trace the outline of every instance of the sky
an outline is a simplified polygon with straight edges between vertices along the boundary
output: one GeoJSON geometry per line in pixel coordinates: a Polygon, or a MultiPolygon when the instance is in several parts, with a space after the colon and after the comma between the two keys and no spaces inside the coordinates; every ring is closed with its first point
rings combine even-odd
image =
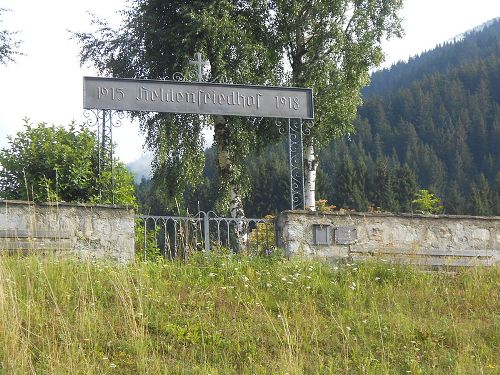
{"type": "MultiPolygon", "coordinates": [[[[7,135],[13,135],[22,129],[23,119],[28,118],[33,125],[42,122],[57,125],[67,125],[73,120],[79,123],[84,122],[82,103],[82,76],[97,76],[96,72],[91,66],[80,67],[78,43],[70,38],[69,30],[80,32],[91,31],[89,12],[107,20],[112,25],[119,25],[121,18],[118,11],[126,6],[127,0],[0,0],[0,7],[11,10],[3,14],[0,28],[18,32],[17,37],[22,40],[21,50],[25,55],[17,57],[15,62],[0,66],[0,149],[8,145],[7,135]]],[[[405,36],[401,39],[393,39],[383,44],[386,57],[385,67],[425,51],[493,18],[500,16],[500,0],[406,0],[402,13],[405,36]]],[[[138,129],[138,124],[123,120],[122,126],[113,130],[114,140],[117,144],[117,156],[128,164],[138,159],[144,154],[143,146],[144,140],[138,129]]]]}

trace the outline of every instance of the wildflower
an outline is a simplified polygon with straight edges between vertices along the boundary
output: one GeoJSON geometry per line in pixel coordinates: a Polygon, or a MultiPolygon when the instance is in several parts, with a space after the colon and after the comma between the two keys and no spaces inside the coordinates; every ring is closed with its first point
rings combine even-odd
{"type": "Polygon", "coordinates": [[[272,287],[272,284],[270,283],[266,283],[267,288],[268,287],[272,287]]]}
{"type": "Polygon", "coordinates": [[[347,326],[346,327],[347,331],[351,331],[351,327],[347,326]]]}
{"type": "Polygon", "coordinates": [[[352,285],[349,287],[353,290],[357,289],[356,288],[356,283],[352,282],[352,285]]]}
{"type": "Polygon", "coordinates": [[[365,324],[369,321],[366,319],[365,319],[361,322],[365,324]]]}
{"type": "Polygon", "coordinates": [[[284,277],[281,278],[282,281],[286,281],[286,278],[284,277]]]}
{"type": "Polygon", "coordinates": [[[208,276],[211,277],[215,277],[216,275],[216,273],[211,272],[211,274],[210,272],[208,276]]]}
{"type": "Polygon", "coordinates": [[[311,287],[309,286],[307,286],[306,289],[311,289],[311,287]]]}
{"type": "Polygon", "coordinates": [[[249,280],[249,278],[247,276],[243,275],[243,280],[244,282],[248,282],[249,280]]]}
{"type": "Polygon", "coordinates": [[[375,281],[379,281],[381,278],[379,277],[375,277],[375,281]]]}
{"type": "Polygon", "coordinates": [[[110,367],[112,368],[116,368],[118,366],[116,364],[112,363],[110,363],[110,367]]]}

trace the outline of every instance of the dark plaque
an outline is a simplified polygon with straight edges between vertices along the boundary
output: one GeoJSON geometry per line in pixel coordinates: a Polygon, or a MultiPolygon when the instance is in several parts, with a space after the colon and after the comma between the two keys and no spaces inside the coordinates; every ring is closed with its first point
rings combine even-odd
{"type": "Polygon", "coordinates": [[[356,242],[357,240],[357,229],[354,227],[341,226],[343,227],[335,227],[334,230],[334,235],[335,243],[338,244],[344,244],[342,245],[352,244],[356,242]]]}
{"type": "Polygon", "coordinates": [[[327,225],[313,224],[313,243],[317,245],[330,245],[331,243],[331,226],[327,225]]]}

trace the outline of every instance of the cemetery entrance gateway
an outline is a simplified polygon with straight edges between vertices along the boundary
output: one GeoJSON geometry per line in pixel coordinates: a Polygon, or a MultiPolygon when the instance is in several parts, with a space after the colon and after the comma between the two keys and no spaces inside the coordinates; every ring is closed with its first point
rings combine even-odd
{"type": "MultiPolygon", "coordinates": [[[[303,180],[303,157],[302,136],[304,131],[302,120],[313,120],[313,101],[311,89],[225,84],[180,82],[172,81],[146,80],[84,77],[84,108],[108,111],[138,111],[183,113],[256,117],[269,117],[288,121],[289,153],[291,209],[303,208],[304,201],[303,180]]],[[[113,125],[111,113],[109,113],[109,125],[111,131],[113,125]]],[[[281,134],[285,132],[283,124],[279,122],[281,134]]],[[[106,125],[103,112],[103,127],[106,125]]],[[[105,133],[113,134],[102,130],[103,138],[105,133]]]]}
{"type": "Polygon", "coordinates": [[[83,107],[92,111],[97,120],[87,122],[98,124],[99,150],[99,160],[110,160],[112,170],[113,159],[104,157],[112,154],[112,128],[119,125],[124,113],[114,111],[134,111],[184,113],[204,115],[228,115],[260,118],[264,117],[275,118],[281,134],[288,132],[288,146],[290,197],[290,209],[304,208],[304,176],[303,153],[303,135],[309,131],[309,127],[303,128],[303,120],[313,120],[313,100],[312,89],[304,88],[281,87],[212,83],[201,82],[202,66],[205,64],[198,53],[198,60],[189,62],[198,66],[198,82],[189,82],[174,80],[123,79],[94,77],[83,77],[83,107]],[[112,120],[119,115],[118,120],[112,120]]]}

